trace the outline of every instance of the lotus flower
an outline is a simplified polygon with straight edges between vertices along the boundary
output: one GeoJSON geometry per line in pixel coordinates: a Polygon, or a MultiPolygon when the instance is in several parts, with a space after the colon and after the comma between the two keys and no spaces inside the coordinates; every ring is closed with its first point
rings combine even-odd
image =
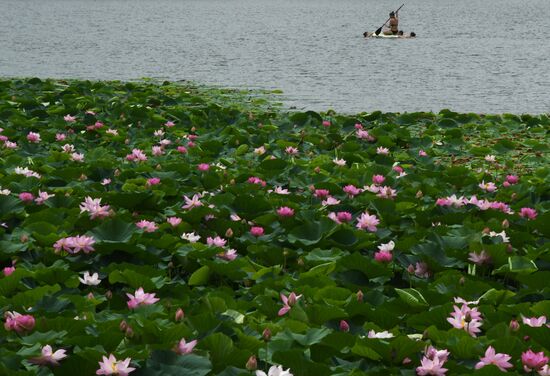
{"type": "Polygon", "coordinates": [[[183,337],[178,343],[175,350],[178,354],[182,355],[192,353],[193,350],[197,343],[197,339],[189,342],[187,342],[183,337]]]}
{"type": "Polygon", "coordinates": [[[59,365],[59,361],[67,357],[66,350],[62,349],[58,350],[54,352],[50,345],[45,345],[41,351],[41,356],[36,358],[31,358],[29,362],[39,365],[50,365],[55,366],[59,365]]]}
{"type": "Polygon", "coordinates": [[[142,286],[136,290],[134,295],[126,294],[129,299],[127,304],[130,309],[134,309],[138,306],[149,305],[156,303],[159,299],[155,297],[155,293],[144,293],[142,286]]]}
{"type": "Polygon", "coordinates": [[[23,315],[17,312],[13,311],[6,311],[5,316],[6,322],[5,320],[4,326],[7,331],[14,331],[18,333],[22,333],[30,331],[34,328],[35,324],[35,320],[33,316],[29,315],[23,315]]]}
{"type": "Polygon", "coordinates": [[[108,358],[103,355],[103,362],[99,362],[100,368],[96,371],[96,375],[112,375],[127,376],[131,372],[136,369],[132,367],[129,367],[131,358],[127,358],[123,361],[118,361],[111,353],[108,358]]]}
{"type": "Polygon", "coordinates": [[[480,358],[480,362],[477,363],[475,367],[477,369],[483,368],[485,366],[493,364],[499,368],[503,372],[507,372],[506,368],[510,368],[514,366],[508,361],[512,358],[510,355],[502,353],[496,353],[495,349],[491,346],[489,346],[486,351],[484,357],[480,358]]]}
{"type": "Polygon", "coordinates": [[[261,370],[257,370],[256,372],[256,376],[294,376],[292,375],[294,374],[290,373],[290,369],[285,370],[280,366],[271,366],[267,374],[261,370]]]}
{"type": "Polygon", "coordinates": [[[293,292],[291,292],[288,297],[281,293],[280,296],[281,300],[283,303],[283,308],[280,309],[278,313],[279,316],[283,316],[285,314],[290,310],[292,306],[296,304],[296,303],[302,296],[301,294],[297,295],[293,292]]]}

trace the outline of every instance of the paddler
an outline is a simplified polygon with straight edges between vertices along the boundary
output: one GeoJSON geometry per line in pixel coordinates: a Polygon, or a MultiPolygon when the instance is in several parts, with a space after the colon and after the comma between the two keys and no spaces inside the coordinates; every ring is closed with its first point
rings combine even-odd
{"type": "Polygon", "coordinates": [[[392,11],[389,15],[389,27],[387,24],[384,26],[388,27],[383,31],[384,35],[397,35],[399,30],[398,27],[398,12],[399,11],[395,12],[392,11]]]}

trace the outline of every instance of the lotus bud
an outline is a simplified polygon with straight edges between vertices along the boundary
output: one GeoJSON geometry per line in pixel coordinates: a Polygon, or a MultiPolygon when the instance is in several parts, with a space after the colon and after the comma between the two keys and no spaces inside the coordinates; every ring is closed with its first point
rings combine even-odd
{"type": "Polygon", "coordinates": [[[512,253],[513,252],[513,248],[511,244],[507,244],[507,251],[508,253],[512,253]]]}
{"type": "Polygon", "coordinates": [[[129,338],[132,338],[134,336],[134,332],[131,326],[128,326],[125,332],[125,336],[129,338]]]}
{"type": "Polygon", "coordinates": [[[509,222],[506,218],[505,220],[503,220],[502,224],[502,228],[506,229],[509,228],[509,222]]]}
{"type": "Polygon", "coordinates": [[[529,341],[530,340],[530,336],[526,335],[523,337],[524,342],[525,341],[529,341]]]}
{"type": "Polygon", "coordinates": [[[174,267],[174,263],[171,261],[170,261],[167,266],[169,269],[173,269],[174,267]]]}
{"type": "Polygon", "coordinates": [[[459,283],[460,285],[464,285],[465,283],[465,279],[466,278],[462,277],[459,279],[459,283]]]}
{"type": "Polygon", "coordinates": [[[286,248],[283,252],[283,256],[285,257],[289,255],[288,249],[287,251],[286,248]]]}
{"type": "Polygon", "coordinates": [[[85,174],[81,174],[79,178],[80,181],[84,181],[87,180],[87,176],[85,174]]]}
{"type": "Polygon", "coordinates": [[[232,237],[233,235],[233,230],[230,228],[228,228],[225,233],[225,236],[228,237],[232,237]]]}
{"type": "Polygon", "coordinates": [[[345,332],[349,332],[350,328],[350,327],[347,321],[343,320],[341,320],[339,324],[339,327],[340,331],[345,332]]]}
{"type": "Polygon", "coordinates": [[[191,129],[191,132],[196,132],[196,128],[194,125],[191,129]]]}
{"type": "Polygon", "coordinates": [[[514,332],[518,331],[520,329],[520,325],[518,321],[514,319],[510,321],[509,326],[510,330],[514,332]]]}
{"type": "Polygon", "coordinates": [[[315,190],[315,186],[313,185],[309,185],[309,191],[314,192],[315,190]]]}
{"type": "Polygon", "coordinates": [[[316,173],[320,173],[320,171],[321,171],[319,166],[317,166],[316,168],[315,166],[314,172],[316,173]]]}
{"type": "Polygon", "coordinates": [[[124,142],[127,146],[130,142],[130,141],[127,137],[127,140],[126,138],[124,142]]]}
{"type": "Polygon", "coordinates": [[[423,193],[420,189],[418,192],[417,190],[416,197],[417,198],[419,199],[423,197],[423,193]]]}
{"type": "Polygon", "coordinates": [[[269,328],[265,328],[262,334],[262,339],[263,337],[264,341],[269,341],[271,338],[272,334],[269,328]]]}
{"type": "Polygon", "coordinates": [[[162,166],[159,164],[157,164],[155,168],[157,169],[155,170],[162,170],[162,166]]]}
{"type": "Polygon", "coordinates": [[[92,292],[91,292],[87,294],[87,299],[91,300],[94,299],[94,296],[92,292]]]}
{"type": "Polygon", "coordinates": [[[363,292],[360,290],[356,293],[357,301],[359,302],[363,302],[364,296],[363,292]]]}
{"type": "Polygon", "coordinates": [[[511,199],[512,201],[516,199],[517,198],[517,194],[514,192],[513,194],[512,192],[511,199]]]}
{"type": "Polygon", "coordinates": [[[20,236],[20,240],[22,243],[26,243],[29,239],[28,235],[26,234],[24,234],[20,236]]]}
{"type": "Polygon", "coordinates": [[[300,266],[304,266],[304,262],[303,257],[302,259],[301,257],[297,259],[297,265],[300,266]]]}
{"type": "Polygon", "coordinates": [[[235,179],[231,179],[229,183],[232,185],[235,185],[236,184],[235,179]]]}
{"type": "Polygon", "coordinates": [[[407,270],[409,274],[414,274],[415,272],[415,266],[411,264],[407,267],[407,270]]]}
{"type": "Polygon", "coordinates": [[[405,357],[402,362],[403,365],[407,365],[411,363],[412,362],[410,358],[406,357],[405,357]]]}
{"type": "Polygon", "coordinates": [[[120,330],[123,332],[125,332],[128,327],[128,325],[126,321],[124,320],[122,320],[119,325],[120,330]]]}
{"type": "Polygon", "coordinates": [[[491,231],[489,227],[485,227],[482,231],[483,234],[489,234],[491,231]]]}
{"type": "Polygon", "coordinates": [[[119,176],[120,174],[120,170],[119,169],[115,169],[114,174],[114,176],[119,176]]]}
{"type": "Polygon", "coordinates": [[[252,355],[252,357],[251,355],[246,363],[246,369],[250,371],[255,371],[257,368],[257,361],[256,356],[252,355]]]}
{"type": "Polygon", "coordinates": [[[112,292],[113,291],[109,290],[105,293],[105,295],[107,299],[111,299],[112,297],[112,292]]]}
{"type": "Polygon", "coordinates": [[[175,321],[177,322],[181,321],[184,317],[184,311],[180,308],[179,307],[175,314],[175,321]]]}

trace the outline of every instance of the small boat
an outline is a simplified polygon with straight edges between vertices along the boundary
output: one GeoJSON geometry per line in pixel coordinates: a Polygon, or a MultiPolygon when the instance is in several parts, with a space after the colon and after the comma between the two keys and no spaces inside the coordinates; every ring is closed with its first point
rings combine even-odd
{"type": "Polygon", "coordinates": [[[400,39],[405,39],[414,38],[416,37],[416,33],[412,32],[407,34],[403,33],[393,34],[387,35],[383,33],[379,33],[377,36],[375,32],[366,32],[362,35],[366,38],[379,38],[400,39]]]}

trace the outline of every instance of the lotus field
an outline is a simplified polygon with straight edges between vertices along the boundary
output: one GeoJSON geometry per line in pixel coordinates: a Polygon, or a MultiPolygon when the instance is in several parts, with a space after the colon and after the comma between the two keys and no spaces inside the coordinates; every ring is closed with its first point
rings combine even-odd
{"type": "Polygon", "coordinates": [[[550,375],[550,175],[548,146],[549,116],[460,114],[449,111],[434,113],[363,113],[355,116],[312,112],[287,112],[269,98],[248,93],[148,81],[134,83],[13,79],[0,82],[0,375],[180,375],[193,376],[490,375],[511,374],[550,375]]]}

